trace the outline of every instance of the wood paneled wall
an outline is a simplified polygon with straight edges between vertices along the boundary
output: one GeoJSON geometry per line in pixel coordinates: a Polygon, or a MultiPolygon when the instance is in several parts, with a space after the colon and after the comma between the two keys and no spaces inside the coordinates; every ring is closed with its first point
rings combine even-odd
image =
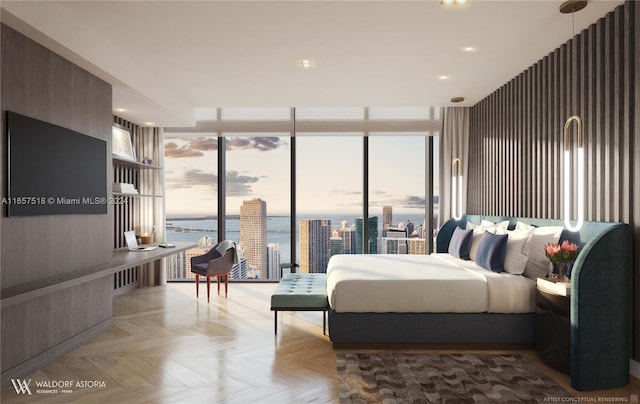
{"type": "MultiPolygon", "coordinates": [[[[112,92],[111,85],[40,45],[3,23],[1,29],[1,91],[2,149],[6,150],[5,112],[9,110],[65,127],[81,133],[111,142],[112,92]]],[[[7,217],[4,211],[0,216],[2,236],[0,263],[1,283],[3,288],[28,284],[59,276],[109,261],[112,255],[111,231],[113,208],[109,205],[108,214],[88,215],[67,215],[24,217],[7,217]]],[[[110,277],[106,277],[37,297],[2,309],[1,366],[3,373],[43,354],[57,346],[63,345],[72,338],[108,321],[112,317],[111,287],[110,277]]],[[[0,156],[0,196],[6,196],[6,156],[3,152],[0,156]]]]}
{"type": "Polygon", "coordinates": [[[565,120],[572,114],[578,113],[584,121],[586,199],[585,212],[586,220],[624,222],[629,224],[634,233],[632,271],[633,355],[636,360],[640,358],[640,311],[640,225],[640,36],[640,4],[627,1],[474,106],[471,111],[470,144],[469,169],[469,186],[468,213],[478,214],[555,218],[562,218],[562,190],[563,128],[565,120]]]}

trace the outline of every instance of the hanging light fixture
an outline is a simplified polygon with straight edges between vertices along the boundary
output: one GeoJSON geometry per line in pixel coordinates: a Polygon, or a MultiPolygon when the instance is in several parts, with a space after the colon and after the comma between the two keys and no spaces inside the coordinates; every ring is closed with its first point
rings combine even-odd
{"type": "Polygon", "coordinates": [[[457,158],[452,161],[452,177],[451,200],[451,205],[452,217],[456,220],[460,220],[462,217],[462,197],[463,199],[462,191],[463,187],[462,184],[463,180],[462,175],[463,172],[462,167],[462,163],[461,159],[457,158]]]}
{"type": "MultiPolygon", "coordinates": [[[[563,166],[564,176],[563,198],[564,206],[564,217],[565,227],[569,230],[574,232],[579,230],[582,226],[584,221],[584,147],[582,119],[577,115],[572,115],[566,121],[564,125],[564,162],[563,166]],[[577,221],[575,226],[571,223],[570,216],[573,199],[571,196],[571,164],[570,164],[572,156],[571,147],[570,128],[575,121],[578,134],[576,155],[577,163],[577,173],[576,177],[577,187],[577,221]]],[[[572,13],[572,41],[575,36],[575,12],[583,9],[587,4],[587,0],[569,0],[560,5],[560,12],[565,14],[572,13]]],[[[571,50],[571,81],[570,85],[573,89],[573,80],[576,76],[573,74],[574,64],[574,53],[575,43],[572,43],[571,50]]]]}
{"type": "Polygon", "coordinates": [[[582,121],[579,116],[573,114],[565,123],[564,128],[564,196],[564,207],[565,227],[571,231],[578,231],[582,226],[584,219],[584,155],[582,121]],[[570,214],[570,209],[572,200],[571,196],[570,177],[571,144],[570,139],[570,134],[569,130],[573,122],[576,122],[578,131],[577,148],[577,180],[577,222],[575,226],[571,225],[570,214]]]}

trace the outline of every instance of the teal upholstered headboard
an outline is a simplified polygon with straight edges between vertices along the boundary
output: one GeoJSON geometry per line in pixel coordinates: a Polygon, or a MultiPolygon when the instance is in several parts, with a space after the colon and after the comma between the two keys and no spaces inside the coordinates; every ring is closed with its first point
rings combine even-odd
{"type": "MultiPolygon", "coordinates": [[[[580,244],[580,251],[572,270],[571,287],[571,373],[572,387],[578,390],[591,390],[612,388],[626,385],[629,381],[629,275],[631,247],[628,226],[622,223],[600,222],[585,222],[579,232],[563,231],[559,241],[568,240],[580,244]]],[[[495,216],[465,215],[458,221],[451,219],[444,223],[436,237],[436,252],[447,252],[450,238],[457,225],[465,229],[467,222],[479,224],[482,219],[497,223],[508,219],[513,226],[518,220],[535,226],[564,226],[563,221],[552,219],[499,217],[495,216]]]]}

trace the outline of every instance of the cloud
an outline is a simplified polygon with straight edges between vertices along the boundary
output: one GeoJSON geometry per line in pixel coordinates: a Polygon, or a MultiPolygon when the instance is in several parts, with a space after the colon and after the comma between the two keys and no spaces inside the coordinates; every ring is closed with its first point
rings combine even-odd
{"type": "Polygon", "coordinates": [[[249,148],[249,147],[251,143],[249,139],[245,138],[229,138],[227,139],[226,140],[226,150],[243,149],[249,148]]]}
{"type": "Polygon", "coordinates": [[[424,197],[409,195],[404,196],[388,197],[381,199],[370,200],[370,206],[381,207],[385,205],[390,205],[395,208],[410,209],[425,209],[426,204],[426,200],[424,197]]]}
{"type": "Polygon", "coordinates": [[[210,151],[218,149],[218,143],[217,138],[207,137],[199,137],[197,138],[186,138],[189,142],[188,147],[195,150],[204,151],[210,151]]]}
{"type": "Polygon", "coordinates": [[[344,195],[362,195],[362,191],[345,190],[335,189],[330,191],[333,193],[344,195]]]}
{"type": "Polygon", "coordinates": [[[204,186],[211,187],[215,192],[217,189],[217,174],[210,173],[197,169],[190,169],[183,172],[181,176],[173,177],[166,177],[166,183],[168,188],[177,189],[189,189],[198,186],[204,186]]]}
{"type": "Polygon", "coordinates": [[[403,208],[419,208],[424,209],[426,205],[426,201],[424,197],[414,196],[405,196],[405,197],[398,201],[398,205],[403,208]]]}
{"type": "MultiPolygon", "coordinates": [[[[206,187],[210,187],[213,192],[217,192],[218,189],[217,184],[218,178],[217,174],[207,172],[197,169],[189,169],[182,173],[182,175],[175,177],[169,177],[166,179],[167,187],[173,189],[189,189],[200,186],[206,187]]],[[[252,194],[252,189],[251,184],[258,182],[260,177],[241,175],[236,171],[228,171],[226,175],[226,196],[247,196],[252,194]]]]}
{"type": "MultiPolygon", "coordinates": [[[[187,144],[180,146],[175,142],[172,141],[165,144],[165,157],[170,158],[197,157],[203,156],[203,152],[218,150],[218,140],[214,137],[182,137],[174,139],[187,142],[187,144]]],[[[241,150],[252,150],[267,151],[276,149],[282,145],[278,137],[230,137],[226,139],[226,151],[241,150]]]]}
{"type": "Polygon", "coordinates": [[[236,150],[240,150],[253,149],[261,151],[267,151],[277,149],[281,145],[280,138],[276,137],[237,137],[233,138],[227,138],[226,145],[226,150],[231,151],[236,150]]]}
{"type": "Polygon", "coordinates": [[[165,158],[180,158],[199,157],[204,155],[201,151],[195,150],[188,146],[179,146],[174,142],[170,142],[165,144],[165,158]]]}
{"type": "Polygon", "coordinates": [[[243,175],[239,175],[238,171],[228,171],[226,181],[226,194],[229,196],[247,196],[252,194],[252,189],[250,184],[255,183],[259,180],[259,177],[255,177],[243,175]]]}
{"type": "Polygon", "coordinates": [[[272,150],[278,148],[280,145],[280,139],[277,137],[257,137],[253,139],[254,141],[254,147],[259,150],[264,151],[272,150]]]}

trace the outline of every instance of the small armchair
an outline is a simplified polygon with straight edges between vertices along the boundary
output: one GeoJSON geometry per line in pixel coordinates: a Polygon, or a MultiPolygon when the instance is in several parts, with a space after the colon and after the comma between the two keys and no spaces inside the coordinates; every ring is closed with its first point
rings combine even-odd
{"type": "Polygon", "coordinates": [[[216,245],[203,255],[191,257],[191,272],[195,273],[196,281],[196,297],[199,298],[199,282],[200,276],[205,276],[207,281],[207,301],[210,302],[210,277],[216,277],[217,281],[217,285],[218,295],[220,295],[220,276],[224,276],[225,290],[225,298],[228,294],[228,278],[234,264],[235,256],[236,252],[234,247],[228,248],[222,256],[217,249],[219,245],[216,245]]]}

